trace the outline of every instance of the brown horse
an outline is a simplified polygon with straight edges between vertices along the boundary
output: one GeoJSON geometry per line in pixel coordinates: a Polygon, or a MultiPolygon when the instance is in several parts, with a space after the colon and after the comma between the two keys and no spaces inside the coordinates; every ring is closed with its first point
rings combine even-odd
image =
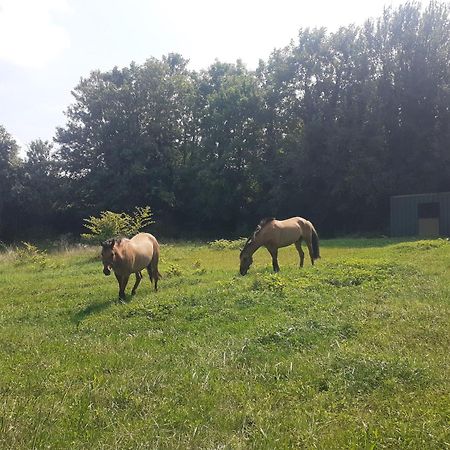
{"type": "Polygon", "coordinates": [[[306,243],[313,266],[315,260],[320,258],[318,235],[312,223],[305,219],[300,217],[294,217],[288,219],[279,221],[274,218],[266,218],[261,221],[252,235],[247,240],[240,254],[240,274],[245,275],[253,261],[252,256],[259,248],[263,246],[267,248],[272,257],[273,270],[277,273],[280,269],[278,263],[278,248],[285,247],[294,243],[300,256],[300,267],[303,267],[304,259],[304,254],[301,245],[303,239],[306,243]]]}
{"type": "Polygon", "coordinates": [[[103,273],[108,276],[113,269],[119,284],[119,299],[125,300],[125,291],[129,278],[133,272],[136,276],[136,280],[131,292],[133,296],[142,278],[141,270],[146,268],[150,278],[150,282],[154,282],[155,291],[157,291],[157,283],[161,276],[158,271],[158,263],[160,251],[159,245],[156,239],[153,235],[146,233],[139,233],[131,239],[124,238],[118,239],[111,239],[102,243],[102,261],[104,266],[103,273]]]}

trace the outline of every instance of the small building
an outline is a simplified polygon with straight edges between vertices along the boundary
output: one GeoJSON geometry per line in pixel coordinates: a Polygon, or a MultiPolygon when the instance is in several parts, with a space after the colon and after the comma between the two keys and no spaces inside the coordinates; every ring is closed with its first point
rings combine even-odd
{"type": "Polygon", "coordinates": [[[425,237],[450,236],[450,192],[442,193],[400,195],[391,197],[390,202],[390,228],[391,236],[414,236],[425,237]]]}

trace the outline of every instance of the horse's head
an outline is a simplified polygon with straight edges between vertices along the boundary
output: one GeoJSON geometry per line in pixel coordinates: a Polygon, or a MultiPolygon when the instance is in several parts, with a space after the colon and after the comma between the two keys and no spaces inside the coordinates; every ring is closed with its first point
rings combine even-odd
{"type": "Polygon", "coordinates": [[[102,261],[104,266],[103,273],[108,276],[111,273],[111,269],[115,259],[115,253],[114,249],[115,241],[114,239],[110,239],[106,241],[101,243],[102,249],[101,255],[102,257],[102,261]]]}
{"type": "Polygon", "coordinates": [[[240,274],[243,276],[247,274],[249,268],[253,261],[253,259],[251,255],[245,251],[247,249],[244,247],[240,254],[240,274]]]}

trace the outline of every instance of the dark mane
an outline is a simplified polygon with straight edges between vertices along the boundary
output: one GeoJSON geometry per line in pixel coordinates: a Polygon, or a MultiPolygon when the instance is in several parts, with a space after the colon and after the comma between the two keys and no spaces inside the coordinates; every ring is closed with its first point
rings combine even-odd
{"type": "Polygon", "coordinates": [[[252,238],[253,240],[256,236],[266,225],[276,219],[273,217],[266,217],[261,220],[255,230],[252,236],[252,238]]]}
{"type": "Polygon", "coordinates": [[[102,246],[111,247],[112,247],[115,245],[120,245],[123,239],[126,239],[123,236],[111,238],[102,243],[102,246]]]}
{"type": "Polygon", "coordinates": [[[274,218],[276,217],[265,217],[267,218],[263,218],[259,223],[254,233],[255,234],[256,234],[266,225],[276,219],[274,218]]]}
{"type": "Polygon", "coordinates": [[[242,253],[255,238],[260,231],[269,223],[276,219],[273,217],[267,217],[262,219],[261,220],[252,234],[247,240],[241,252],[242,253]]]}

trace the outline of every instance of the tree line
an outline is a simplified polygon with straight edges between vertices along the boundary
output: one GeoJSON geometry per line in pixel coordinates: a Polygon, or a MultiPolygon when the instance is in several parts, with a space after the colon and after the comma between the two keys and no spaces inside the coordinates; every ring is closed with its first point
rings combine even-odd
{"type": "Polygon", "coordinates": [[[243,235],[265,216],[285,217],[299,215],[309,218],[324,235],[372,231],[387,232],[390,195],[450,190],[450,35],[449,4],[433,1],[423,9],[418,3],[407,3],[396,9],[385,9],[379,18],[329,32],[324,29],[300,29],[297,39],[284,48],[276,50],[254,70],[248,70],[240,60],[233,64],[217,61],[202,71],[189,70],[187,60],[177,53],[105,72],[96,71],[80,81],[72,92],[74,100],[66,111],[67,125],[58,129],[53,143],[37,140],[30,143],[25,160],[18,157],[18,145],[5,129],[0,126],[0,239],[12,239],[33,234],[80,232],[82,219],[105,210],[130,211],[136,206],[151,205],[160,232],[169,236],[243,235]]]}

